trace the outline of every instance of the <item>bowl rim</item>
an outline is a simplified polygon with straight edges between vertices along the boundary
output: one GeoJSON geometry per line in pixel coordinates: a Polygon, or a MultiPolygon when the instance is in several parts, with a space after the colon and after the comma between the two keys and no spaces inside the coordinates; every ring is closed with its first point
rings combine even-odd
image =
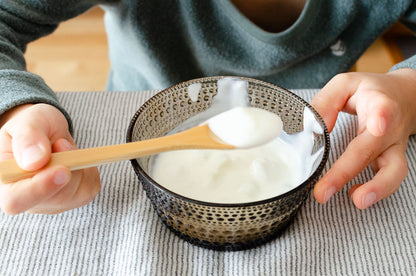
{"type": "Polygon", "coordinates": [[[151,105],[154,100],[169,92],[172,89],[178,86],[200,82],[217,81],[223,78],[238,78],[249,82],[253,82],[267,86],[274,89],[280,90],[299,101],[311,110],[324,130],[323,134],[325,143],[323,156],[318,166],[310,176],[300,184],[294,188],[282,194],[269,198],[256,201],[236,203],[220,203],[203,201],[187,197],[170,190],[158,183],[149,175],[145,171],[139,164],[136,159],[131,159],[130,161],[136,173],[139,174],[148,181],[155,187],[162,191],[167,193],[184,201],[195,204],[213,207],[234,208],[249,207],[262,205],[277,201],[293,194],[302,189],[312,181],[320,176],[329,158],[330,146],[330,139],[328,129],[323,119],[317,111],[305,100],[289,90],[274,84],[253,78],[237,76],[225,76],[215,76],[192,79],[168,87],[158,92],[146,101],[135,113],[130,121],[126,136],[126,142],[132,142],[132,136],[134,127],[140,115],[147,106],[151,105]]]}

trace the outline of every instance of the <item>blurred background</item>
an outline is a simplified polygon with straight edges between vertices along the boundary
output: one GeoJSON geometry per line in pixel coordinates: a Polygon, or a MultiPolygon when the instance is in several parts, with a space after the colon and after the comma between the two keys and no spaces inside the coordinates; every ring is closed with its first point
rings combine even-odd
{"type": "MultiPolygon", "coordinates": [[[[38,40],[30,44],[25,55],[28,70],[43,77],[47,84],[55,91],[101,91],[105,89],[106,81],[110,66],[107,54],[108,50],[103,20],[104,12],[97,6],[77,18],[62,23],[53,34],[38,40]]],[[[395,64],[410,56],[416,54],[416,37],[407,28],[400,24],[396,24],[372,45],[353,67],[350,71],[385,73],[395,64]]]]}

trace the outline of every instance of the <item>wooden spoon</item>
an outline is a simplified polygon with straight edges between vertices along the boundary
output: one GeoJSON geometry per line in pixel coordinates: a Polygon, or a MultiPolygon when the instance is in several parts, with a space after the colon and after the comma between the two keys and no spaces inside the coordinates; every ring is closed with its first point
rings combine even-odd
{"type": "MultiPolygon", "coordinates": [[[[71,170],[75,170],[95,166],[112,162],[134,159],[142,156],[160,153],[160,152],[184,149],[223,149],[246,148],[257,146],[265,143],[273,139],[279,135],[282,130],[282,122],[279,116],[275,114],[262,109],[251,107],[237,107],[217,115],[211,118],[202,124],[193,128],[171,135],[153,139],[123,144],[77,150],[53,153],[49,162],[46,167],[57,165],[63,165],[71,170]]],[[[13,182],[33,176],[44,168],[37,171],[24,171],[18,165],[14,159],[0,162],[0,182],[7,183],[13,182]]]]}
{"type": "Polygon", "coordinates": [[[22,170],[14,159],[4,161],[0,162],[0,179],[3,184],[9,183],[28,178],[43,170],[48,167],[55,165],[62,165],[67,167],[71,170],[76,170],[109,163],[133,159],[148,155],[156,154],[161,152],[184,149],[233,149],[237,147],[223,142],[210,130],[209,125],[205,124],[171,135],[153,139],[127,143],[123,144],[83,149],[53,153],[49,162],[46,166],[39,170],[35,171],[28,171],[22,170]]]}

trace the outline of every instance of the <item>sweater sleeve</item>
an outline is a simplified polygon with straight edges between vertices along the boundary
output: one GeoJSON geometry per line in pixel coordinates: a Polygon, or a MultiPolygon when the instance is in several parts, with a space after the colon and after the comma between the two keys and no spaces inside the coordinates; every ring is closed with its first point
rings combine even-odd
{"type": "Polygon", "coordinates": [[[50,89],[40,77],[26,71],[26,63],[23,55],[26,49],[27,44],[41,37],[51,33],[56,29],[59,23],[63,21],[78,15],[95,5],[97,1],[91,0],[46,0],[42,1],[36,0],[0,0],[0,95],[1,99],[0,104],[0,115],[6,111],[18,105],[29,103],[45,103],[50,104],[58,108],[66,117],[70,127],[70,131],[72,131],[72,123],[68,114],[59,103],[54,92],[50,89]]]}
{"type": "MultiPolygon", "coordinates": [[[[410,1],[409,6],[406,12],[400,21],[402,23],[409,28],[412,32],[416,33],[416,1],[410,1]]],[[[413,55],[413,56],[393,66],[390,70],[391,71],[392,71],[403,68],[409,68],[416,69],[416,55],[413,55]]]]}

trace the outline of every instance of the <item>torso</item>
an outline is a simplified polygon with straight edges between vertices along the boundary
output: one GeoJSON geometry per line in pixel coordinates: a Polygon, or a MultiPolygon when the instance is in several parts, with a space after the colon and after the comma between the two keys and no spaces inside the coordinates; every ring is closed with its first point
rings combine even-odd
{"type": "Polygon", "coordinates": [[[243,0],[209,1],[117,0],[124,4],[116,5],[105,5],[110,57],[112,64],[108,85],[108,90],[140,90],[161,89],[186,80],[207,76],[229,75],[250,77],[270,82],[289,89],[310,88],[321,88],[337,73],[348,71],[358,58],[372,43],[407,11],[408,7],[404,5],[397,5],[397,1],[387,1],[381,6],[378,1],[366,0],[336,1],[332,0],[301,0],[257,0],[257,8],[262,7],[270,1],[274,1],[276,9],[266,8],[270,11],[258,19],[254,15],[262,13],[257,9],[243,8],[241,4],[243,0]],[[290,16],[285,13],[282,2],[294,5],[290,16]]]}

